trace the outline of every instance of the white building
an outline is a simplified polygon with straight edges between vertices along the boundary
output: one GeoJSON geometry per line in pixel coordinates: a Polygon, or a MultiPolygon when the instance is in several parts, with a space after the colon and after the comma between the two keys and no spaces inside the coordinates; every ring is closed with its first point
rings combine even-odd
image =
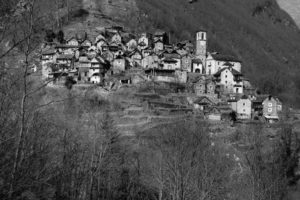
{"type": "Polygon", "coordinates": [[[226,67],[228,68],[224,68],[219,71],[214,75],[217,79],[217,84],[220,86],[224,86],[224,93],[230,93],[243,94],[243,78],[242,80],[243,75],[242,74],[231,67],[226,67]]]}
{"type": "Polygon", "coordinates": [[[237,59],[232,56],[223,55],[216,53],[212,53],[208,55],[206,61],[206,74],[209,75],[213,75],[222,69],[230,66],[234,69],[239,72],[241,72],[241,61],[237,59]]]}

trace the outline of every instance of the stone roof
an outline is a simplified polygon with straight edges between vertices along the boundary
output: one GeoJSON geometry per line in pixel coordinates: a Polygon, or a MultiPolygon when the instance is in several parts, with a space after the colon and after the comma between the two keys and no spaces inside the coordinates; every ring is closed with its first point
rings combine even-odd
{"type": "Polygon", "coordinates": [[[222,69],[217,72],[214,76],[218,77],[219,75],[220,77],[221,73],[227,69],[235,76],[241,75],[243,74],[234,69],[230,67],[226,67],[222,69]]]}

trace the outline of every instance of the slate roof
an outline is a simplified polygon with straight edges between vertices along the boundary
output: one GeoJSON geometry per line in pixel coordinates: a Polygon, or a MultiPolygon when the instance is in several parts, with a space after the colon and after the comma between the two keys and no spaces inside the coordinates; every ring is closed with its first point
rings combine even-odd
{"type": "Polygon", "coordinates": [[[193,102],[195,103],[201,105],[199,104],[203,105],[207,105],[208,103],[207,102],[203,102],[203,100],[207,99],[211,104],[215,104],[207,97],[205,96],[201,96],[203,97],[199,97],[196,101],[193,102]]]}
{"type": "Polygon", "coordinates": [[[214,76],[218,77],[219,75],[220,77],[221,73],[227,69],[229,69],[230,72],[231,70],[231,73],[235,76],[242,75],[242,73],[241,73],[236,70],[232,68],[230,69],[230,67],[226,67],[222,69],[217,72],[214,76]]]}

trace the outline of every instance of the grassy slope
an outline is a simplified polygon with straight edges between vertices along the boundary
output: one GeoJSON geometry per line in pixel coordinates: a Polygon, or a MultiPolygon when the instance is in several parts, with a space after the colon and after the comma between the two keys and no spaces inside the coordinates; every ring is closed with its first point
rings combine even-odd
{"type": "Polygon", "coordinates": [[[209,51],[217,50],[222,52],[234,54],[242,59],[245,75],[266,92],[277,94],[287,102],[294,104],[300,103],[299,89],[296,85],[297,81],[298,64],[300,60],[299,54],[300,42],[300,37],[299,32],[295,27],[290,18],[285,12],[281,11],[276,2],[272,0],[272,6],[267,11],[256,16],[252,16],[253,8],[265,2],[260,0],[228,0],[224,1],[214,0],[199,0],[195,3],[189,5],[188,1],[178,0],[137,0],[140,10],[146,14],[141,21],[146,23],[145,28],[162,28],[166,29],[172,33],[173,41],[188,38],[194,41],[194,34],[197,29],[204,29],[208,30],[209,36],[209,51]],[[291,23],[289,26],[285,25],[286,20],[291,23]],[[275,24],[273,18],[278,19],[275,24]],[[267,83],[271,80],[271,84],[267,83]]]}

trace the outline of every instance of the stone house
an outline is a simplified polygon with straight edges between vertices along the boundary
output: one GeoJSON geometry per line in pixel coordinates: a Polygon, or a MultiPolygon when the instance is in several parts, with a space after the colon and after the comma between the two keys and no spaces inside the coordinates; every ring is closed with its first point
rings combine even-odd
{"type": "Polygon", "coordinates": [[[120,33],[119,32],[115,34],[114,34],[111,39],[111,42],[114,43],[121,44],[122,42],[122,37],[120,33]]]}
{"type": "Polygon", "coordinates": [[[105,40],[101,39],[96,42],[96,46],[98,51],[99,52],[103,53],[106,49],[103,49],[103,47],[107,47],[109,45],[105,40]]]}
{"type": "Polygon", "coordinates": [[[135,48],[136,50],[138,45],[136,40],[134,39],[129,40],[126,44],[127,50],[127,51],[131,52],[135,50],[135,48]]]}
{"type": "Polygon", "coordinates": [[[128,64],[129,64],[127,59],[125,57],[121,56],[117,56],[112,63],[113,70],[114,74],[124,72],[128,69],[128,64]]]}
{"type": "Polygon", "coordinates": [[[282,104],[279,100],[279,99],[274,97],[270,95],[270,96],[265,99],[262,103],[263,107],[263,115],[266,119],[267,121],[271,122],[278,121],[279,119],[279,115],[282,110],[282,104]]]}
{"type": "Polygon", "coordinates": [[[188,72],[192,72],[192,59],[191,55],[187,54],[181,57],[181,69],[188,72]]]}
{"type": "Polygon", "coordinates": [[[156,30],[154,34],[154,40],[160,40],[165,44],[169,44],[169,40],[168,35],[165,31],[161,30],[156,30]]]}
{"type": "Polygon", "coordinates": [[[165,52],[164,57],[162,60],[163,69],[176,70],[180,70],[181,68],[181,58],[179,54],[175,53],[166,53],[165,52]]]}
{"type": "Polygon", "coordinates": [[[138,40],[138,48],[141,50],[145,49],[152,45],[152,39],[151,34],[146,33],[142,33],[139,39],[138,40]]]}
{"type": "Polygon", "coordinates": [[[111,63],[114,61],[114,54],[110,51],[109,50],[104,52],[103,51],[102,57],[106,60],[111,63]]]}
{"type": "Polygon", "coordinates": [[[165,50],[164,49],[164,44],[162,40],[161,39],[157,39],[155,40],[154,41],[154,52],[157,52],[165,50]]]}
{"type": "Polygon", "coordinates": [[[151,68],[158,68],[159,64],[159,57],[157,55],[153,54],[148,56],[147,56],[142,59],[142,67],[146,69],[151,68]]]}
{"type": "Polygon", "coordinates": [[[74,65],[75,56],[72,54],[61,54],[56,57],[56,62],[58,65],[62,65],[66,66],[70,68],[72,68],[74,65]]]}
{"type": "Polygon", "coordinates": [[[250,99],[245,95],[238,100],[231,100],[232,110],[236,112],[237,116],[237,119],[251,119],[252,109],[252,103],[250,99]]]}
{"type": "Polygon", "coordinates": [[[217,83],[217,84],[225,86],[224,87],[224,93],[232,93],[243,94],[243,78],[242,80],[243,75],[242,74],[231,67],[226,67],[228,68],[224,68],[219,71],[214,75],[216,79],[217,83]]]}
{"type": "Polygon", "coordinates": [[[105,69],[106,65],[106,63],[104,59],[101,57],[99,56],[94,58],[89,62],[91,63],[89,71],[89,76],[90,78],[93,74],[98,73],[100,75],[104,76],[105,69]]]}
{"type": "Polygon", "coordinates": [[[195,93],[197,96],[201,96],[205,94],[206,92],[206,82],[205,78],[202,78],[198,80],[194,85],[194,89],[195,93]]]}
{"type": "Polygon", "coordinates": [[[136,50],[129,54],[129,56],[132,61],[134,66],[142,66],[142,61],[143,57],[142,53],[138,50],[136,48],[136,50]]]}
{"type": "Polygon", "coordinates": [[[199,109],[203,111],[208,111],[214,104],[209,98],[205,96],[203,96],[199,97],[195,102],[194,100],[194,107],[195,109],[199,109]]]}
{"type": "Polygon", "coordinates": [[[206,94],[211,95],[215,95],[216,93],[215,89],[216,91],[216,86],[215,82],[211,79],[206,79],[206,94]]]}
{"type": "Polygon", "coordinates": [[[41,60],[42,62],[42,66],[46,64],[46,63],[53,62],[54,62],[54,57],[56,53],[56,50],[54,49],[48,49],[43,51],[42,52],[41,60]]]}

